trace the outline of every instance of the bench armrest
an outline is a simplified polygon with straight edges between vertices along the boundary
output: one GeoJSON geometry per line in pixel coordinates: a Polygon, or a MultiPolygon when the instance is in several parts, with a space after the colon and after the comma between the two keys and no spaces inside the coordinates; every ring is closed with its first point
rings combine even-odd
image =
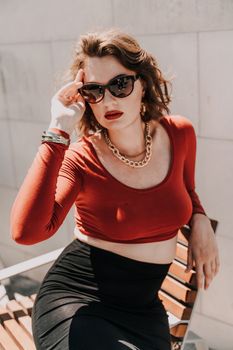
{"type": "Polygon", "coordinates": [[[34,258],[29,259],[11,266],[0,270],[0,281],[8,278],[13,276],[33,269],[51,262],[55,261],[65,247],[63,247],[56,250],[54,250],[48,253],[43,254],[34,258]]]}

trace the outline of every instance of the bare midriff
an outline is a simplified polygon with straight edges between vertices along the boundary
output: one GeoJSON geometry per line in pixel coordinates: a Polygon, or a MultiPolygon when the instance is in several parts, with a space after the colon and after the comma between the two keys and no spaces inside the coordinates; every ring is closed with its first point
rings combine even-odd
{"type": "Polygon", "coordinates": [[[175,256],[176,251],[177,235],[171,239],[163,241],[156,242],[142,243],[121,243],[109,241],[104,240],[86,235],[82,233],[76,228],[74,232],[76,238],[83,242],[96,247],[113,252],[118,254],[135,260],[152,263],[157,263],[164,264],[171,263],[175,256]]]}

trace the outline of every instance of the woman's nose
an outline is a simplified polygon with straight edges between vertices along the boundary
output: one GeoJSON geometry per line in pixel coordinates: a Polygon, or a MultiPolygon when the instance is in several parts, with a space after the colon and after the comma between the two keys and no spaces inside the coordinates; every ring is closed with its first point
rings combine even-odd
{"type": "Polygon", "coordinates": [[[107,89],[105,91],[105,95],[103,99],[103,103],[104,101],[105,103],[110,101],[111,102],[114,100],[116,100],[116,97],[112,95],[110,91],[107,89]]]}

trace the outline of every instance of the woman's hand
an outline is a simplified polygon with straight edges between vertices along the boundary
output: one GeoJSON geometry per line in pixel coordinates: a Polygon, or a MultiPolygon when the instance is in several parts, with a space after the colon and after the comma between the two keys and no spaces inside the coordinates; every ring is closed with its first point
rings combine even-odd
{"type": "Polygon", "coordinates": [[[193,263],[195,263],[197,281],[197,285],[198,289],[203,287],[203,277],[204,279],[204,287],[206,290],[209,286],[212,280],[218,272],[220,265],[218,249],[216,240],[215,235],[208,217],[202,214],[195,214],[193,215],[191,232],[188,247],[188,262],[186,272],[192,269],[193,263]]]}
{"type": "Polygon", "coordinates": [[[77,91],[83,84],[83,79],[84,73],[83,69],[79,69],[77,74],[75,80],[65,85],[52,97],[51,104],[51,120],[49,128],[57,128],[64,131],[70,135],[73,131],[76,125],[82,117],[85,111],[85,102],[81,95],[77,91]]]}

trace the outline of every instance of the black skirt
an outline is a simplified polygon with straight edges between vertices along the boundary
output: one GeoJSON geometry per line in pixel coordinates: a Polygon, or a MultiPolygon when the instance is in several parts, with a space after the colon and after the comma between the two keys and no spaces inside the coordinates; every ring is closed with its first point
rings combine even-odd
{"type": "Polygon", "coordinates": [[[38,350],[92,350],[96,349],[105,350],[171,350],[168,317],[162,302],[158,297],[158,292],[171,264],[158,264],[138,261],[100,248],[94,247],[75,239],[63,251],[46,274],[36,298],[32,312],[32,325],[34,341],[38,350]]]}

